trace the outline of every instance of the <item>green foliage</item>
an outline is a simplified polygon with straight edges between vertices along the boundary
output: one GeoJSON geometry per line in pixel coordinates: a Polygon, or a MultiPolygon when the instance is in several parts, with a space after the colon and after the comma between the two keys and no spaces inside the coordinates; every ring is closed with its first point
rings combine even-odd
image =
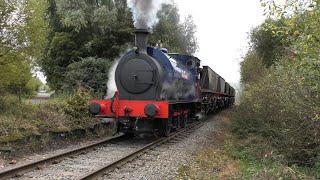
{"type": "MultiPolygon", "coordinates": [[[[88,82],[87,78],[81,80],[78,78],[84,78],[87,76],[71,75],[68,71],[68,67],[74,67],[71,71],[75,72],[76,67],[83,67],[80,65],[69,66],[74,63],[80,64],[83,59],[93,57],[105,59],[111,62],[133,42],[133,29],[132,15],[128,7],[126,1],[122,0],[110,1],[112,0],[87,1],[83,0],[79,1],[69,0],[50,0],[47,12],[49,25],[51,30],[49,36],[44,58],[41,60],[40,65],[47,77],[47,81],[53,89],[60,90],[67,86],[72,87],[69,84],[72,78],[79,82],[88,82]]],[[[177,7],[172,4],[164,4],[162,9],[158,14],[159,21],[154,27],[154,32],[151,38],[152,45],[160,44],[174,52],[178,52],[190,54],[195,53],[198,48],[195,36],[195,26],[191,17],[187,17],[185,22],[181,23],[177,7]]],[[[93,88],[95,92],[97,91],[101,92],[100,85],[90,84],[86,83],[85,85],[93,88]]],[[[97,76],[105,78],[103,73],[97,76]]]]}
{"type": "Polygon", "coordinates": [[[18,5],[20,4],[18,0],[0,0],[0,15],[1,13],[0,20],[0,63],[3,64],[6,59],[3,58],[3,57],[19,45],[20,42],[18,42],[19,38],[19,33],[21,28],[21,24],[19,22],[19,16],[18,5]],[[17,15],[14,14],[17,13],[17,15]]]}
{"type": "Polygon", "coordinates": [[[127,6],[126,1],[121,0],[113,1],[108,0],[90,1],[83,0],[79,1],[69,0],[65,1],[59,0],[50,0],[47,14],[51,32],[50,32],[46,51],[43,59],[40,64],[48,79],[48,82],[53,89],[60,90],[66,83],[65,79],[68,68],[67,68],[70,64],[78,62],[85,58],[92,57],[102,58],[106,59],[113,60],[127,47],[127,44],[132,42],[133,23],[131,19],[131,14],[127,6]]]}
{"type": "MultiPolygon", "coordinates": [[[[30,70],[30,65],[26,62],[18,60],[13,59],[9,62],[4,65],[0,65],[0,92],[4,94],[9,93],[22,95],[32,91],[28,85],[28,83],[32,78],[32,76],[30,70]]],[[[9,58],[7,53],[6,57],[4,58],[9,58]]]]}
{"type": "Polygon", "coordinates": [[[69,64],[68,70],[66,76],[66,83],[64,88],[70,90],[75,89],[78,87],[84,87],[88,89],[92,92],[98,95],[104,95],[106,94],[108,75],[109,77],[109,69],[112,64],[110,60],[98,58],[89,57],[84,59],[79,62],[74,63],[70,65],[69,64]]]}
{"type": "Polygon", "coordinates": [[[320,27],[317,25],[320,17],[320,6],[314,0],[307,3],[296,3],[290,0],[285,7],[278,6],[274,3],[269,6],[271,10],[270,16],[276,20],[272,21],[266,21],[262,26],[264,30],[252,34],[253,50],[245,57],[245,61],[242,64],[242,84],[244,88],[241,99],[241,103],[237,111],[233,124],[235,132],[243,137],[246,137],[253,133],[263,137],[284,156],[286,161],[291,165],[293,164],[313,166],[317,165],[320,149],[320,128],[319,124],[320,118],[320,73],[319,69],[320,65],[319,54],[320,45],[318,39],[320,31],[320,27]],[[254,64],[259,64],[274,65],[264,70],[259,66],[254,68],[254,64]],[[272,53],[266,57],[262,47],[269,48],[272,53]],[[256,42],[257,36],[260,40],[256,42]],[[294,11],[287,11],[290,9],[294,11]]]}
{"type": "Polygon", "coordinates": [[[89,91],[80,88],[71,96],[69,98],[66,102],[66,106],[63,109],[65,113],[65,114],[69,115],[72,119],[74,119],[78,121],[82,120],[85,118],[90,117],[88,110],[88,105],[89,107],[90,100],[92,97],[89,91]]]}
{"type": "Polygon", "coordinates": [[[244,93],[234,125],[235,130],[242,135],[256,133],[260,134],[272,142],[273,145],[278,148],[281,153],[285,155],[290,163],[313,164],[318,156],[320,139],[317,115],[320,109],[320,99],[315,97],[315,95],[301,80],[301,78],[291,66],[282,66],[281,69],[274,70],[267,74],[265,78],[261,78],[259,82],[245,87],[247,89],[244,93]]]}
{"type": "Polygon", "coordinates": [[[195,24],[194,23],[193,19],[191,15],[189,15],[184,21],[182,25],[183,33],[182,41],[184,46],[184,51],[188,54],[192,54],[196,53],[199,47],[198,48],[198,44],[196,36],[196,30],[197,28],[195,24]]]}
{"type": "Polygon", "coordinates": [[[250,36],[251,38],[251,47],[253,51],[257,53],[257,54],[261,59],[263,63],[266,67],[269,67],[279,60],[284,53],[285,49],[282,40],[285,39],[281,36],[277,35],[275,35],[273,29],[271,29],[267,28],[271,25],[275,27],[280,27],[282,23],[281,21],[273,21],[269,19],[264,23],[260,26],[256,28],[252,31],[250,36]]]}
{"type": "Polygon", "coordinates": [[[55,89],[62,86],[63,84],[68,65],[72,63],[80,60],[79,56],[82,54],[81,50],[79,46],[79,42],[76,42],[76,38],[70,33],[65,32],[61,32],[59,33],[55,33],[55,34],[53,38],[49,47],[48,53],[46,58],[42,60],[41,65],[41,66],[44,71],[50,86],[54,89],[55,89]]]}
{"type": "Polygon", "coordinates": [[[68,132],[77,129],[85,129],[94,125],[97,124],[97,120],[90,116],[87,109],[89,101],[92,97],[89,92],[83,89],[80,89],[72,95],[63,94],[57,97],[44,104],[38,105],[33,105],[26,102],[19,103],[19,99],[17,96],[9,95],[0,97],[0,142],[5,142],[14,141],[30,135],[36,135],[48,132],[68,132]]]}
{"type": "Polygon", "coordinates": [[[11,95],[3,95],[1,96],[0,97],[0,113],[7,113],[14,112],[14,109],[17,107],[19,107],[19,98],[17,96],[11,95]]]}
{"type": "Polygon", "coordinates": [[[2,0],[0,2],[0,62],[0,93],[4,94],[17,94],[21,97],[23,95],[31,95],[36,88],[37,88],[31,73],[32,68],[35,60],[41,56],[41,53],[47,32],[43,13],[46,8],[46,2],[44,1],[39,2],[34,0],[18,1],[14,0],[10,1],[2,0]]]}
{"type": "Polygon", "coordinates": [[[159,20],[157,24],[153,28],[153,35],[151,36],[151,40],[152,45],[157,45],[166,48],[171,52],[184,53],[189,54],[193,54],[197,51],[198,47],[197,42],[195,35],[195,31],[196,27],[193,21],[191,16],[188,16],[182,24],[180,21],[180,17],[178,8],[173,4],[163,4],[161,10],[157,13],[157,17],[159,20]]]}
{"type": "Polygon", "coordinates": [[[27,88],[30,92],[26,94],[32,94],[37,91],[40,90],[41,87],[45,85],[36,77],[32,77],[29,81],[26,86],[27,86],[27,88]]]}
{"type": "Polygon", "coordinates": [[[43,56],[44,49],[46,44],[47,44],[47,36],[49,29],[48,23],[45,18],[45,14],[46,10],[48,7],[48,1],[46,0],[39,1],[37,0],[26,0],[24,3],[25,25],[24,29],[27,43],[28,43],[28,47],[26,48],[25,53],[29,55],[35,62],[32,63],[37,63],[43,56]]]}
{"type": "Polygon", "coordinates": [[[21,56],[26,59],[31,59],[30,57],[36,58],[40,58],[40,53],[43,49],[45,39],[47,32],[46,28],[47,26],[44,20],[44,11],[47,5],[46,1],[24,0],[26,1],[12,0],[0,0],[0,11],[1,15],[0,20],[0,57],[1,57],[11,52],[15,52],[16,56],[21,56]]]}
{"type": "Polygon", "coordinates": [[[265,75],[266,71],[266,69],[264,65],[262,60],[261,60],[259,55],[254,51],[249,51],[245,57],[244,58],[243,62],[241,62],[241,82],[244,83],[253,83],[259,81],[259,79],[265,75]]]}
{"type": "Polygon", "coordinates": [[[56,0],[57,8],[57,13],[60,15],[62,24],[66,27],[71,28],[77,32],[88,29],[93,30],[97,33],[104,34],[109,31],[112,26],[116,21],[117,10],[111,0],[90,1],[80,0],[56,0]]]}
{"type": "Polygon", "coordinates": [[[316,179],[320,177],[320,173],[314,168],[303,168],[296,166],[287,166],[286,162],[283,156],[267,141],[263,137],[257,136],[250,136],[245,139],[239,139],[235,137],[230,138],[225,145],[224,148],[232,159],[240,161],[241,179],[316,179]]]}

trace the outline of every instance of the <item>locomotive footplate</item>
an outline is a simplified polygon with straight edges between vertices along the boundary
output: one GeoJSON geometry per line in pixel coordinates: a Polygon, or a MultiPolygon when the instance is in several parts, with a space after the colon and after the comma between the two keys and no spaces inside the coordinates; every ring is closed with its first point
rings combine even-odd
{"type": "Polygon", "coordinates": [[[147,101],[127,100],[123,100],[119,99],[118,93],[116,93],[115,97],[111,99],[103,100],[92,100],[90,107],[90,112],[97,117],[106,118],[126,119],[129,118],[138,118],[153,119],[168,118],[169,110],[169,101],[147,101]]]}

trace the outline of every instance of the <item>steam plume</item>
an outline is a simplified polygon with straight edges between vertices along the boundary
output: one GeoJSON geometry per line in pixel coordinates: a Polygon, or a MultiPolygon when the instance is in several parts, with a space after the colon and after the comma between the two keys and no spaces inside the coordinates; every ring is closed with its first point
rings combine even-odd
{"type": "Polygon", "coordinates": [[[119,62],[121,58],[122,57],[132,49],[128,48],[124,52],[120,54],[119,58],[115,59],[110,69],[109,70],[108,75],[109,79],[108,77],[107,88],[107,94],[106,98],[108,99],[112,98],[117,90],[117,88],[115,78],[115,73],[119,62]]]}
{"type": "Polygon", "coordinates": [[[113,97],[115,93],[117,90],[117,88],[115,80],[115,73],[119,60],[116,60],[112,66],[109,71],[109,75],[108,76],[109,78],[107,84],[107,97],[108,99],[113,97]]]}
{"type": "Polygon", "coordinates": [[[138,29],[149,29],[157,20],[156,15],[158,11],[161,7],[161,5],[163,2],[163,0],[128,0],[128,4],[133,14],[133,18],[135,27],[138,29]]]}

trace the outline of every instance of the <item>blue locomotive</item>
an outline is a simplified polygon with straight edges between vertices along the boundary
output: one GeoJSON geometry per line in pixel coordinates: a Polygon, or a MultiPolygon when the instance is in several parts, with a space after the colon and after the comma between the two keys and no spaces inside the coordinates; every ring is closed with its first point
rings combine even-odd
{"type": "Polygon", "coordinates": [[[118,124],[119,131],[129,134],[152,133],[163,136],[168,136],[172,129],[184,128],[189,120],[196,118],[196,114],[200,112],[208,113],[220,108],[231,106],[234,102],[234,90],[223,78],[206,66],[200,68],[200,60],[193,56],[178,54],[170,54],[166,49],[147,47],[149,32],[143,29],[137,29],[135,37],[135,43],[136,47],[130,51],[120,59],[115,74],[115,79],[118,91],[113,98],[105,100],[94,100],[90,106],[90,112],[97,117],[110,118],[115,118],[118,124]]]}

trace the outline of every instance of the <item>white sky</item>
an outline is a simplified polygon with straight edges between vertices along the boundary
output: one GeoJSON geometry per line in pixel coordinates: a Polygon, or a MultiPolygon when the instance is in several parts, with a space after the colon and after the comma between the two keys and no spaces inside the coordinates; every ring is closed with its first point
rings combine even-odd
{"type": "Polygon", "coordinates": [[[174,0],[178,6],[182,16],[185,16],[190,13],[194,18],[194,22],[197,26],[197,36],[200,50],[196,54],[197,57],[202,60],[202,65],[208,65],[230,83],[234,84],[238,84],[240,80],[240,63],[244,54],[246,53],[248,45],[248,34],[252,28],[262,23],[264,19],[263,14],[263,9],[260,5],[260,0],[201,0],[174,0]]]}

